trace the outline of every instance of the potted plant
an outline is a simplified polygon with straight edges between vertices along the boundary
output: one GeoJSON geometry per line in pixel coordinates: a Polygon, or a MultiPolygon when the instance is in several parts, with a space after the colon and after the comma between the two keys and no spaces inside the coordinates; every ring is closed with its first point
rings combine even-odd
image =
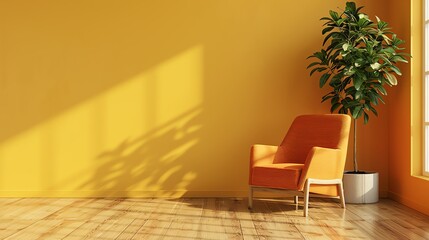
{"type": "Polygon", "coordinates": [[[401,52],[403,48],[398,47],[405,42],[400,39],[392,32],[387,23],[376,17],[377,22],[373,22],[366,14],[359,12],[364,7],[356,7],[355,2],[347,2],[345,10],[341,13],[330,11],[329,16],[320,19],[324,21],[322,33],[325,36],[321,50],[308,57],[316,59],[306,67],[311,70],[310,76],[316,72],[320,73],[319,83],[320,89],[326,85],[330,86],[330,91],[322,97],[322,102],[330,100],[331,106],[330,111],[345,114],[351,114],[354,120],[354,148],[353,155],[354,171],[345,172],[344,178],[345,198],[347,202],[360,203],[378,202],[378,173],[359,171],[356,156],[356,120],[363,117],[365,125],[369,120],[369,113],[378,115],[375,108],[380,102],[384,104],[383,95],[387,94],[385,86],[395,86],[398,82],[395,75],[402,75],[396,64],[402,62],[407,63],[406,58],[408,54],[401,52]],[[361,184],[374,187],[366,189],[361,184]]]}

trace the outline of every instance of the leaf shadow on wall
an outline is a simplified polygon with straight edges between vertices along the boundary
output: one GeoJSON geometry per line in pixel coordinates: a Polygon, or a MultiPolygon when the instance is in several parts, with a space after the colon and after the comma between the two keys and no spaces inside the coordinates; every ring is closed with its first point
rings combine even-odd
{"type": "MultiPolygon", "coordinates": [[[[80,167],[78,164],[90,160],[103,169],[95,170],[93,180],[101,179],[105,184],[105,176],[100,172],[112,177],[108,170],[116,170],[102,164],[115,156],[120,160],[125,158],[131,161],[123,162],[124,171],[131,171],[131,163],[136,165],[135,171],[139,171],[143,158],[137,159],[142,150],[151,160],[155,156],[161,157],[180,146],[168,141],[181,131],[175,131],[175,124],[153,129],[148,133],[140,131],[141,137],[126,139],[110,152],[103,143],[103,135],[111,129],[102,129],[100,122],[111,116],[104,115],[116,106],[123,109],[130,109],[133,98],[116,102],[104,96],[125,84],[138,74],[147,72],[201,42],[198,33],[203,24],[194,25],[195,20],[201,13],[197,12],[192,16],[192,10],[185,4],[171,1],[170,8],[165,8],[164,4],[144,1],[129,1],[126,5],[109,1],[100,5],[82,1],[71,4],[53,2],[45,7],[31,2],[24,6],[12,3],[8,4],[6,13],[0,17],[8,18],[0,27],[4,35],[4,45],[9,48],[1,48],[0,68],[0,105],[5,117],[0,118],[0,125],[9,126],[0,132],[0,143],[6,147],[0,150],[0,174],[15,172],[6,178],[8,185],[14,185],[17,179],[31,179],[27,182],[21,181],[16,188],[35,191],[44,190],[52,191],[75,190],[74,180],[91,175],[93,170],[86,166],[80,167]],[[94,150],[104,152],[98,157],[93,154],[94,150]],[[159,145],[155,144],[157,137],[162,140],[159,145]],[[148,150],[148,146],[154,147],[153,151],[148,150]],[[84,148],[92,148],[85,152],[84,148]],[[26,151],[16,150],[25,148],[26,151]]],[[[140,91],[144,101],[153,101],[147,92],[157,92],[144,84],[134,92],[140,91]]],[[[155,169],[167,164],[172,159],[163,159],[158,165],[150,162],[144,162],[155,169]]],[[[144,102],[136,112],[144,112],[149,104],[144,102]]],[[[120,129],[124,127],[116,123],[108,125],[120,129]]],[[[127,185],[120,180],[114,184],[127,185]]],[[[152,121],[151,127],[159,123],[152,121]]],[[[156,177],[167,176],[160,173],[156,177]]],[[[171,174],[173,170],[164,169],[171,174]]],[[[121,137],[115,140],[121,143],[121,137]]],[[[185,114],[184,119],[190,118],[185,114]]],[[[195,112],[188,114],[195,116],[195,112]]],[[[133,116],[120,116],[125,118],[133,116]]]]}
{"type": "Polygon", "coordinates": [[[197,107],[189,111],[161,126],[135,139],[126,139],[114,148],[101,153],[97,158],[97,165],[92,177],[79,187],[81,189],[90,189],[100,196],[118,196],[122,197],[133,196],[151,196],[176,197],[181,195],[180,191],[184,192],[192,181],[198,177],[197,172],[193,169],[198,168],[198,163],[192,161],[192,152],[199,144],[202,125],[201,124],[201,108],[197,107]],[[170,189],[164,189],[166,185],[170,189]]]}
{"type": "MultiPolygon", "coordinates": [[[[305,69],[305,62],[295,60],[304,58],[302,51],[318,33],[298,25],[291,26],[287,18],[294,20],[302,13],[283,14],[289,4],[239,1],[145,1],[131,0],[124,4],[113,1],[105,1],[101,4],[88,1],[39,3],[29,2],[25,5],[8,2],[0,17],[9,21],[0,21],[3,44],[8,48],[0,48],[1,58],[0,107],[6,117],[0,119],[0,124],[7,127],[0,132],[0,142],[12,145],[5,150],[9,154],[0,156],[0,174],[7,173],[7,184],[19,189],[39,191],[103,191],[108,195],[120,191],[127,197],[131,191],[170,191],[173,186],[183,189],[238,192],[246,189],[249,146],[255,143],[275,144],[280,141],[284,133],[284,125],[299,112],[320,109],[308,100],[310,94],[301,94],[300,89],[314,84],[307,83],[296,90],[295,79],[302,79],[302,73],[294,69],[305,69]],[[197,109],[171,114],[172,120],[166,124],[158,119],[141,128],[137,120],[133,123],[137,130],[127,128],[127,118],[133,118],[133,111],[142,112],[148,116],[165,114],[168,110],[150,102],[154,99],[165,102],[165,89],[172,89],[171,82],[178,82],[184,78],[170,77],[160,86],[154,81],[133,81],[134,77],[147,73],[190,49],[200,46],[204,49],[201,65],[201,99],[182,109],[200,104],[197,109]],[[290,33],[300,29],[300,37],[290,38],[290,33]],[[132,86],[123,92],[116,90],[131,82],[132,86]],[[144,108],[154,107],[153,114],[144,108]],[[151,98],[151,93],[163,95],[151,98]],[[109,136],[109,131],[117,131],[109,136]]],[[[181,99],[188,99],[189,95],[185,91],[181,99]]]]}

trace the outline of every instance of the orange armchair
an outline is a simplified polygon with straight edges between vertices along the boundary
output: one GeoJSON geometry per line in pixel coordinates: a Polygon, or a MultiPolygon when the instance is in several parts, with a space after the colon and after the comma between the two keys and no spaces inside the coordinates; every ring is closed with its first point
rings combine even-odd
{"type": "Polygon", "coordinates": [[[293,122],[280,146],[253,145],[251,149],[249,181],[249,208],[252,208],[253,190],[259,190],[276,189],[293,191],[295,196],[295,202],[296,204],[299,196],[304,196],[304,216],[308,216],[308,205],[310,193],[329,197],[340,198],[341,206],[345,209],[342,181],[346,158],[351,118],[347,115],[339,114],[327,114],[323,115],[306,115],[298,116],[293,122]]]}

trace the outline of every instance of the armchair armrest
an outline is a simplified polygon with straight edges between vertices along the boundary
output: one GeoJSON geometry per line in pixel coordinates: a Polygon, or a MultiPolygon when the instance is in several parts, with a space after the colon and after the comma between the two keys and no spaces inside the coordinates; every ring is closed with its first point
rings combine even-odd
{"type": "Polygon", "coordinates": [[[263,145],[257,144],[259,145],[254,145],[251,147],[250,160],[250,169],[254,166],[259,166],[261,165],[273,163],[273,160],[279,146],[263,145]]]}
{"type": "Polygon", "coordinates": [[[313,147],[308,154],[301,175],[299,183],[299,189],[303,189],[306,179],[310,178],[323,180],[334,179],[342,179],[344,168],[345,163],[345,159],[342,159],[342,151],[339,149],[335,149],[319,147],[313,147]]]}

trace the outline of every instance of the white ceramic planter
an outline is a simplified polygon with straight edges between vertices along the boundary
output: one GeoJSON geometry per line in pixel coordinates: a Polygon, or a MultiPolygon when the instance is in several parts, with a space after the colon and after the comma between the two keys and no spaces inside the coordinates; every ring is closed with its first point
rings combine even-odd
{"type": "Polygon", "coordinates": [[[379,176],[377,172],[361,172],[357,173],[351,172],[345,172],[343,177],[344,191],[345,199],[346,203],[373,203],[378,202],[379,198],[379,176]]]}

